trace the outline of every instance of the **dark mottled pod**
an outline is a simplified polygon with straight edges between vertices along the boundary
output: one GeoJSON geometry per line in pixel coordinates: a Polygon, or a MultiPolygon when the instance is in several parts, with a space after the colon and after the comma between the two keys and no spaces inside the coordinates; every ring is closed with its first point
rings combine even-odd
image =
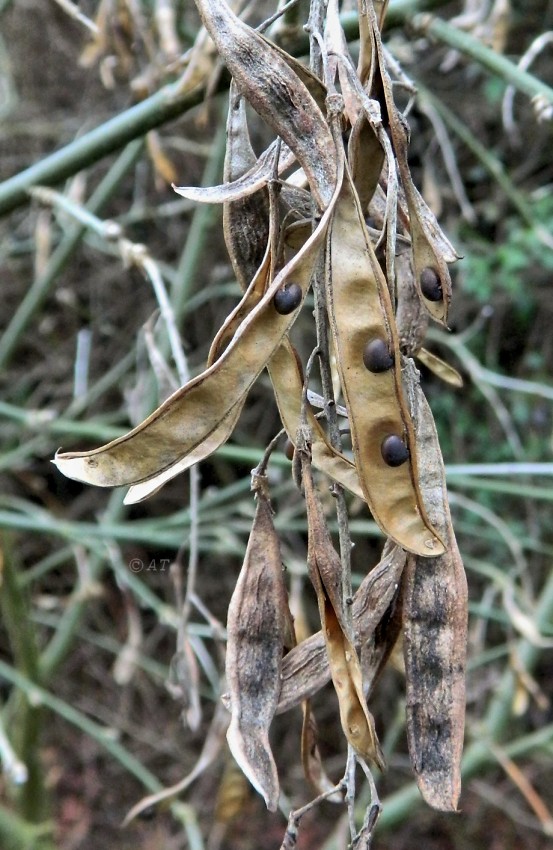
{"type": "Polygon", "coordinates": [[[276,311],[282,315],[286,315],[294,311],[300,305],[302,298],[302,290],[298,283],[288,283],[279,289],[275,294],[273,301],[276,311]]]}
{"type": "Polygon", "coordinates": [[[443,297],[442,286],[437,272],[431,267],[427,267],[422,270],[420,277],[420,285],[423,296],[428,300],[432,302],[439,302],[443,297]]]}
{"type": "Polygon", "coordinates": [[[391,467],[398,467],[407,461],[409,457],[409,449],[398,435],[390,435],[383,440],[381,446],[381,452],[384,462],[391,467]]]}
{"type": "Polygon", "coordinates": [[[379,373],[387,371],[394,365],[394,359],[385,340],[381,338],[374,338],[367,343],[363,351],[363,361],[366,368],[373,373],[379,373]]]}

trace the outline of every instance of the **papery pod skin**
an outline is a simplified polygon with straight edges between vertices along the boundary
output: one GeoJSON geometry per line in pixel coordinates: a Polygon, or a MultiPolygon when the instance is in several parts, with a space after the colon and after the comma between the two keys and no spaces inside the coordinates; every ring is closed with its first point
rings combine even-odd
{"type": "MultiPolygon", "coordinates": [[[[308,700],[303,700],[302,705],[303,717],[301,739],[302,764],[305,776],[318,795],[327,794],[335,788],[335,784],[329,778],[324,769],[318,745],[318,732],[317,725],[308,700]]],[[[337,791],[333,794],[326,797],[327,801],[339,803],[343,802],[343,795],[337,791]]]]}
{"type": "Polygon", "coordinates": [[[355,191],[346,173],[328,237],[327,256],[327,304],[343,393],[348,411],[354,456],[365,498],[376,521],[385,533],[406,550],[428,557],[444,552],[444,545],[427,517],[418,482],[417,454],[409,414],[404,401],[400,372],[400,357],[393,313],[386,281],[374,254],[355,191]],[[395,361],[394,369],[374,375],[366,369],[363,362],[363,352],[368,341],[374,338],[386,339],[395,361]],[[404,440],[409,450],[409,461],[393,469],[385,463],[381,451],[383,441],[391,435],[396,435],[404,440]]]}
{"type": "Polygon", "coordinates": [[[352,128],[348,144],[348,161],[351,171],[353,182],[355,186],[363,212],[366,213],[369,204],[375,192],[385,159],[385,153],[374,131],[363,113],[352,128]]]}
{"type": "Polygon", "coordinates": [[[287,600],[279,543],[273,524],[271,507],[265,494],[258,489],[256,512],[243,566],[229,605],[227,627],[226,677],[230,699],[231,721],[227,735],[229,746],[235,759],[256,790],[264,797],[268,810],[275,811],[278,805],[279,791],[278,775],[268,738],[269,728],[277,706],[280,687],[280,674],[285,633],[287,600]]]}
{"type": "Polygon", "coordinates": [[[146,480],[130,486],[124,500],[125,504],[135,504],[148,498],[160,490],[167,482],[208,457],[229,439],[233,432],[240,416],[246,400],[245,395],[221,421],[219,425],[193,450],[183,458],[168,467],[162,472],[146,480]]]}
{"type": "MultiPolygon", "coordinates": [[[[256,275],[266,253],[269,239],[269,199],[267,190],[264,188],[248,197],[223,203],[223,228],[226,247],[240,288],[244,291],[256,275]]],[[[229,91],[229,109],[227,121],[227,142],[224,169],[225,181],[230,182],[240,177],[255,164],[257,158],[250,143],[244,98],[239,94],[232,80],[229,91]]],[[[273,169],[276,156],[272,156],[273,169]]]]}
{"type": "Polygon", "coordinates": [[[412,181],[408,163],[408,139],[406,125],[395,104],[392,84],[386,68],[381,38],[373,3],[369,0],[359,1],[360,20],[363,19],[363,28],[370,27],[373,33],[377,72],[373,78],[373,95],[382,101],[383,111],[387,114],[393,147],[405,194],[409,214],[416,287],[422,302],[434,320],[447,325],[448,308],[451,298],[451,281],[443,249],[444,237],[437,238],[436,231],[440,231],[439,225],[412,181]],[[419,281],[423,270],[429,267],[434,268],[440,280],[443,296],[440,301],[431,301],[422,294],[419,281]]]}
{"type": "Polygon", "coordinates": [[[416,356],[420,362],[424,364],[429,370],[443,381],[451,386],[459,388],[463,386],[463,378],[456,369],[433,353],[421,347],[416,352],[416,356]]]}
{"type": "Polygon", "coordinates": [[[279,135],[295,154],[306,174],[315,200],[320,209],[325,209],[329,203],[336,184],[337,165],[333,140],[323,114],[305,84],[282,56],[282,52],[235,16],[223,0],[195,0],[202,20],[239,89],[264,121],[279,135]]]}
{"type": "MultiPolygon", "coordinates": [[[[378,635],[380,625],[396,595],[407,553],[394,545],[384,554],[380,563],[371,570],[363,580],[353,598],[352,612],[355,647],[360,656],[363,675],[363,686],[366,692],[372,690],[381,667],[376,662],[377,656],[384,647],[383,641],[378,635]],[[369,664],[363,664],[363,657],[370,653],[372,678],[364,676],[369,664]]],[[[330,670],[325,651],[324,635],[320,630],[290,651],[283,659],[281,688],[277,713],[285,712],[296,705],[304,698],[313,696],[330,680],[330,670]]]]}
{"type": "Polygon", "coordinates": [[[308,523],[308,573],[316,591],[319,610],[332,681],[338,698],[341,725],[347,740],[361,757],[372,761],[383,770],[385,764],[376,733],[372,716],[367,707],[364,695],[359,660],[354,646],[347,634],[348,628],[344,607],[341,578],[342,567],[340,559],[333,546],[326,524],[323,511],[313,481],[310,461],[306,456],[304,450],[300,449],[303,481],[308,523]]]}
{"type": "Polygon", "coordinates": [[[404,377],[422,462],[427,510],[447,543],[447,552],[434,559],[408,558],[404,574],[403,599],[404,652],[407,694],[407,734],[410,755],[421,794],[431,807],[444,811],[456,811],[461,785],[461,761],[464,731],[466,653],[468,606],[466,577],[452,527],[448,504],[444,470],[436,431],[431,412],[420,386],[417,372],[411,361],[404,367],[404,377]]]}
{"type": "MultiPolygon", "coordinates": [[[[298,357],[288,339],[284,339],[268,365],[268,369],[281,419],[291,442],[295,444],[301,420],[303,377],[298,357]]],[[[308,404],[306,414],[311,434],[312,463],[318,469],[363,500],[364,496],[355,466],[343,455],[332,448],[323,429],[308,404]]]]}
{"type": "Polygon", "coordinates": [[[410,358],[422,345],[428,329],[429,319],[428,313],[421,301],[416,287],[412,257],[410,253],[400,255],[396,259],[396,321],[400,350],[410,358]]]}
{"type": "Polygon", "coordinates": [[[301,306],[292,314],[282,316],[277,313],[272,302],[275,292],[290,279],[299,284],[305,297],[333,209],[333,202],[325,212],[310,239],[277,276],[261,300],[240,324],[227,348],[217,361],[175,393],[143,422],[127,434],[97,449],[87,452],[57,453],[54,461],[62,473],[71,478],[100,486],[115,486],[138,483],[157,476],[182,460],[220,427],[222,422],[243,399],[293,323],[301,306]]]}

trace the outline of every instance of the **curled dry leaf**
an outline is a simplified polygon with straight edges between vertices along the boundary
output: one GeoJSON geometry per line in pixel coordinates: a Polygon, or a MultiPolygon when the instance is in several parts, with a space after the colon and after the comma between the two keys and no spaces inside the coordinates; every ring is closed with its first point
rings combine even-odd
{"type": "Polygon", "coordinates": [[[461,785],[460,769],[464,732],[467,623],[467,588],[464,570],[451,523],[443,465],[433,418],[419,383],[418,373],[410,360],[405,364],[403,373],[414,425],[423,477],[427,511],[447,543],[447,552],[432,560],[409,556],[404,574],[403,603],[404,652],[407,694],[407,728],[409,751],[420,791],[427,803],[438,810],[456,811],[461,785]]]}
{"type": "Polygon", "coordinates": [[[196,0],[196,4],[205,25],[239,89],[259,115],[283,140],[295,154],[308,179],[314,199],[320,209],[325,209],[330,202],[336,184],[337,167],[333,140],[322,112],[306,85],[277,48],[234,15],[224,0],[196,0]]]}
{"type": "Polygon", "coordinates": [[[280,674],[286,623],[287,595],[284,582],[280,549],[272,518],[272,511],[265,489],[265,482],[257,485],[257,507],[243,566],[229,605],[227,631],[226,675],[230,700],[231,721],[227,735],[229,746],[235,759],[256,790],[263,796],[269,810],[276,811],[279,795],[278,775],[268,738],[269,728],[277,706],[280,687],[280,674]]]}
{"type": "MultiPolygon", "coordinates": [[[[198,449],[205,440],[210,439],[218,428],[223,442],[227,432],[221,423],[243,399],[293,323],[308,289],[317,258],[333,211],[332,202],[321,218],[315,231],[303,247],[279,273],[261,300],[239,325],[231,342],[218,360],[176,392],[143,422],[127,434],[97,449],[87,452],[57,453],[54,461],[62,473],[71,478],[100,486],[116,486],[138,483],[160,475],[198,449]],[[299,284],[303,298],[293,312],[283,315],[276,311],[273,302],[274,294],[289,281],[299,284]]],[[[219,447],[210,440],[211,451],[219,447]]]]}
{"type": "Polygon", "coordinates": [[[332,681],[338,698],[341,724],[347,740],[361,757],[370,760],[383,770],[384,762],[374,726],[374,721],[367,707],[363,691],[361,672],[357,653],[353,644],[347,635],[348,630],[344,609],[341,580],[342,564],[333,546],[313,480],[310,461],[305,451],[301,450],[302,476],[306,501],[308,524],[308,568],[310,577],[316,591],[332,681]]]}
{"type": "Polygon", "coordinates": [[[358,199],[347,172],[328,236],[326,281],[328,311],[343,393],[348,411],[354,456],[365,498],[375,519],[385,533],[405,549],[424,556],[436,555],[444,551],[444,546],[427,516],[419,485],[416,452],[409,412],[404,401],[401,380],[397,334],[388,288],[367,234],[358,199]],[[379,339],[387,348],[391,356],[391,368],[375,371],[364,357],[366,346],[379,339]],[[402,443],[406,456],[401,464],[391,464],[382,447],[392,436],[402,443]]]}
{"type": "MultiPolygon", "coordinates": [[[[354,642],[362,661],[364,691],[371,690],[382,667],[377,661],[380,653],[386,650],[379,628],[381,622],[389,618],[389,610],[396,596],[407,553],[394,545],[377,566],[372,569],[362,582],[354,596],[352,607],[354,642]],[[363,656],[370,657],[370,664],[363,664],[363,656]],[[366,677],[365,672],[371,673],[371,678],[366,677]]],[[[282,713],[297,705],[302,699],[313,696],[331,679],[323,632],[319,631],[299,644],[286,655],[283,661],[281,690],[277,712],[282,713]]]]}

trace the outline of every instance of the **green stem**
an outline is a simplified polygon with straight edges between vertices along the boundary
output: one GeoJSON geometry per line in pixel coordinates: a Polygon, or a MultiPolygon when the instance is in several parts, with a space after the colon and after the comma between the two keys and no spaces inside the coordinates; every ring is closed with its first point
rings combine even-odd
{"type": "MultiPolygon", "coordinates": [[[[58,628],[40,657],[40,669],[42,681],[48,682],[57,670],[72,647],[75,635],[78,630],[89,603],[87,588],[83,586],[83,582],[79,581],[59,622],[58,628]]],[[[91,585],[98,581],[106,565],[104,553],[92,551],[87,563],[87,582],[91,585]]],[[[111,495],[105,515],[97,524],[100,529],[104,520],[113,523],[119,519],[123,511],[122,498],[121,492],[116,490],[111,495]]]]}
{"type": "Polygon", "coordinates": [[[35,185],[52,185],[60,182],[145,134],[149,131],[181,115],[202,102],[206,91],[201,86],[190,92],[180,93],[178,84],[169,84],[150,97],[113,118],[27,169],[9,179],[0,185],[0,215],[11,211],[27,201],[29,188],[35,185]]]}
{"type": "Polygon", "coordinates": [[[3,661],[0,661],[0,676],[21,690],[25,695],[28,701],[38,703],[42,706],[51,710],[95,740],[131,774],[137,778],[149,791],[154,792],[161,790],[161,785],[154,775],[149,771],[126,749],[112,736],[110,730],[106,729],[45,689],[39,686],[29,678],[3,661]]]}
{"type": "MultiPolygon", "coordinates": [[[[170,296],[171,303],[177,323],[181,320],[186,309],[192,283],[195,278],[199,262],[205,255],[205,247],[214,219],[214,215],[218,215],[218,211],[213,209],[213,205],[199,204],[196,209],[192,218],[185,245],[172,284],[170,296]]],[[[209,186],[221,181],[226,145],[226,128],[224,119],[219,125],[207,163],[202,178],[202,186],[209,186]]],[[[225,102],[223,111],[226,116],[227,106],[225,102]]]]}
{"type": "MultiPolygon", "coordinates": [[[[35,185],[53,185],[89,166],[133,140],[185,113],[201,103],[205,96],[205,88],[200,86],[191,92],[180,92],[178,82],[165,86],[153,95],[103,124],[27,169],[0,184],[0,215],[8,213],[27,201],[29,188],[35,185]]],[[[391,3],[388,13],[389,22],[395,24],[400,23],[415,12],[441,5],[434,0],[397,0],[391,3]]],[[[358,31],[356,20],[350,15],[345,15],[343,19],[349,37],[355,38],[358,31]]],[[[309,41],[300,38],[292,44],[287,44],[287,49],[296,55],[304,53],[309,41]]],[[[222,80],[222,87],[226,85],[226,81],[222,80]]]]}
{"type": "MultiPolygon", "coordinates": [[[[18,814],[27,821],[38,824],[46,818],[49,806],[39,754],[42,723],[42,709],[23,698],[19,693],[7,709],[10,725],[10,737],[15,751],[27,769],[27,780],[18,791],[16,797],[18,814]]],[[[34,683],[38,684],[40,680],[37,645],[34,627],[30,617],[30,607],[26,592],[22,590],[18,578],[18,572],[12,558],[13,547],[4,535],[2,548],[4,553],[2,592],[0,598],[3,621],[7,630],[15,666],[34,683]]]]}
{"type": "Polygon", "coordinates": [[[413,19],[412,24],[415,29],[459,51],[511,85],[531,98],[538,96],[544,97],[548,103],[553,104],[553,89],[533,75],[523,70],[504,56],[483,44],[480,40],[445,21],[428,14],[418,14],[413,19]]]}
{"type": "MultiPolygon", "coordinates": [[[[86,232],[86,226],[79,225],[72,228],[55,250],[42,275],[35,279],[12,318],[10,323],[0,339],[0,370],[5,368],[23,332],[33,316],[40,308],[58,276],[65,266],[86,232]]],[[[91,196],[87,208],[90,212],[98,214],[114,193],[124,177],[137,160],[143,147],[143,140],[136,140],[125,149],[110,169],[91,196]]],[[[2,190],[11,181],[7,181],[0,189],[0,199],[2,196],[2,190]]]]}

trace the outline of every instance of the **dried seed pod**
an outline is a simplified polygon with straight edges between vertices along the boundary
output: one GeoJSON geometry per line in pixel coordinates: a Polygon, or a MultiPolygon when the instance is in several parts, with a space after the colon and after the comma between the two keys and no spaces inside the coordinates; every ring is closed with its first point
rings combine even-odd
{"type": "Polygon", "coordinates": [[[279,314],[284,315],[292,313],[301,304],[303,292],[300,286],[296,282],[291,282],[286,284],[280,289],[275,294],[273,301],[275,308],[279,314]]]}
{"type": "MultiPolygon", "coordinates": [[[[228,200],[223,203],[223,227],[225,242],[237,280],[242,290],[245,291],[261,266],[269,239],[270,219],[268,193],[266,188],[247,196],[234,200],[228,200]]],[[[247,122],[245,101],[238,93],[232,80],[229,90],[229,108],[227,122],[227,142],[225,155],[224,178],[227,184],[243,176],[245,172],[256,164],[256,156],[251,145],[247,122]]],[[[276,148],[268,162],[273,174],[276,155],[280,164],[282,151],[276,148]]]]}
{"type": "Polygon", "coordinates": [[[325,277],[329,318],[343,394],[348,412],[354,458],[366,501],[376,521],[385,533],[403,548],[421,555],[431,556],[444,551],[443,544],[427,517],[418,484],[418,467],[411,423],[401,384],[401,361],[393,312],[388,287],[368,236],[358,198],[347,171],[328,237],[328,265],[325,277]],[[389,341],[395,364],[385,372],[376,375],[365,368],[363,356],[367,341],[377,338],[389,341]],[[392,434],[402,434],[409,452],[400,465],[392,467],[383,458],[381,446],[384,440],[392,434]]]}
{"type": "Polygon", "coordinates": [[[313,480],[310,460],[304,452],[300,452],[308,523],[308,571],[317,595],[319,611],[332,680],[338,699],[342,729],[348,741],[359,755],[374,762],[382,769],[385,764],[376,733],[373,720],[365,701],[360,665],[356,650],[349,637],[341,585],[341,561],[333,546],[313,480]]]}
{"type": "MultiPolygon", "coordinates": [[[[286,337],[281,344],[267,365],[282,423],[291,442],[295,443],[302,418],[303,375],[299,356],[286,337]]],[[[311,452],[313,465],[354,494],[363,500],[364,496],[354,464],[330,445],[324,430],[308,405],[306,409],[307,423],[311,432],[311,452]]]]}
{"type": "Polygon", "coordinates": [[[451,523],[444,470],[436,431],[431,412],[420,386],[418,372],[409,360],[402,374],[411,411],[421,459],[421,477],[425,478],[426,509],[447,544],[447,552],[430,561],[409,557],[404,574],[403,603],[404,652],[407,696],[406,706],[408,746],[419,789],[427,803],[438,810],[455,811],[460,793],[465,706],[465,682],[467,627],[467,584],[462,562],[451,523]]]}
{"type": "Polygon", "coordinates": [[[100,486],[116,486],[139,483],[166,473],[172,467],[180,471],[179,463],[208,439],[210,453],[229,437],[228,432],[222,425],[223,421],[245,397],[257,377],[271,358],[293,323],[293,317],[276,315],[272,302],[275,294],[291,277],[306,294],[322,243],[330,222],[337,197],[336,192],[317,228],[304,246],[279,273],[260,301],[238,326],[230,343],[218,360],[176,392],[144,421],[127,434],[90,452],[57,453],[54,461],[62,473],[73,479],[100,486]],[[211,437],[219,427],[220,442],[216,445],[211,437]]]}
{"type": "MultiPolygon", "coordinates": [[[[389,622],[388,611],[395,598],[406,558],[406,553],[397,546],[393,546],[363,580],[353,599],[352,611],[355,646],[360,654],[363,673],[363,683],[365,690],[371,690],[385,662],[389,649],[387,641],[389,627],[381,634],[380,624],[384,621],[389,622]]],[[[303,641],[283,658],[281,689],[277,713],[283,713],[318,692],[330,679],[330,674],[323,633],[320,631],[303,641]]]]}
{"type": "Polygon", "coordinates": [[[377,373],[385,372],[394,366],[394,358],[390,352],[388,344],[384,339],[378,337],[369,341],[366,345],[363,351],[363,361],[365,366],[370,372],[377,373]]]}
{"type": "Polygon", "coordinates": [[[231,721],[227,735],[230,750],[240,767],[257,791],[262,794],[269,810],[276,811],[279,793],[278,774],[269,743],[268,731],[277,706],[280,687],[280,675],[286,618],[287,596],[283,578],[280,549],[272,518],[272,511],[261,480],[257,490],[257,507],[243,566],[229,605],[227,627],[228,638],[225,670],[230,698],[231,721]]]}
{"type": "Polygon", "coordinates": [[[435,320],[446,325],[449,302],[451,298],[451,282],[447,264],[458,257],[449,242],[442,232],[435,217],[414,185],[408,163],[408,128],[395,103],[392,81],[386,67],[380,32],[374,5],[368,2],[360,11],[360,33],[371,33],[371,59],[373,70],[371,95],[379,100],[383,114],[387,114],[392,144],[407,203],[414,265],[418,289],[425,307],[435,320]],[[442,298],[433,301],[420,292],[420,274],[428,267],[436,269],[442,287],[442,298]]]}
{"type": "Polygon", "coordinates": [[[409,458],[409,450],[402,439],[397,435],[390,435],[383,440],[381,447],[381,452],[383,459],[388,466],[393,467],[398,467],[405,463],[409,458]]]}
{"type": "Polygon", "coordinates": [[[420,274],[420,285],[423,296],[428,300],[432,302],[437,302],[442,300],[443,296],[443,292],[438,273],[431,267],[425,267],[420,274]]]}
{"type": "Polygon", "coordinates": [[[322,210],[328,206],[336,184],[337,168],[334,144],[325,117],[305,83],[296,72],[296,63],[285,61],[281,52],[235,15],[224,0],[195,0],[203,22],[239,89],[258,113],[294,152],[307,177],[316,203],[322,210]]]}

